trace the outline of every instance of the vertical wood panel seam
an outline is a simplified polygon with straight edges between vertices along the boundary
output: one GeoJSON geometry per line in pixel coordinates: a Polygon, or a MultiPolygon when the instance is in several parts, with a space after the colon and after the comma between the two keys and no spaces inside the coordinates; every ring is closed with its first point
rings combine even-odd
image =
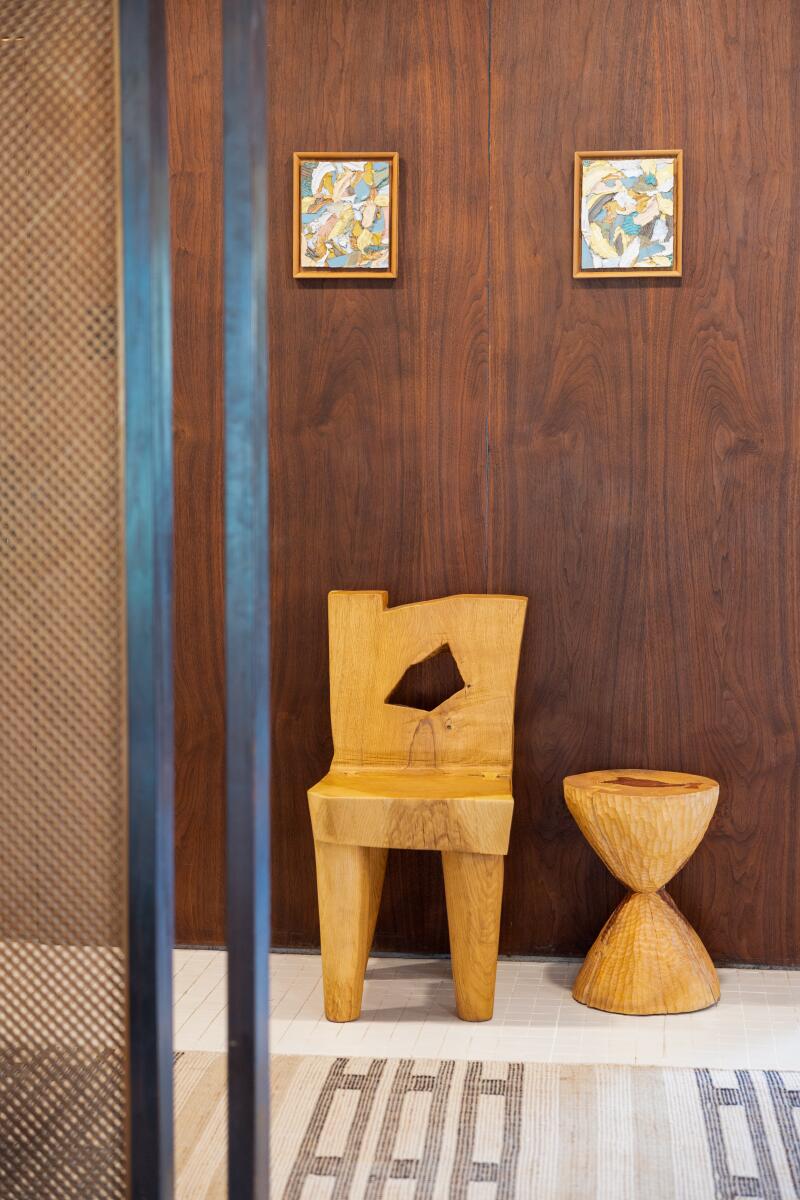
{"type": "Polygon", "coordinates": [[[487,341],[485,444],[484,547],[484,589],[489,592],[490,566],[490,518],[492,462],[491,457],[491,417],[493,349],[492,302],[492,250],[491,227],[492,167],[492,34],[493,0],[487,0],[487,39],[486,60],[487,82],[487,204],[486,219],[487,237],[486,272],[486,292],[487,312],[486,319],[487,341]]]}

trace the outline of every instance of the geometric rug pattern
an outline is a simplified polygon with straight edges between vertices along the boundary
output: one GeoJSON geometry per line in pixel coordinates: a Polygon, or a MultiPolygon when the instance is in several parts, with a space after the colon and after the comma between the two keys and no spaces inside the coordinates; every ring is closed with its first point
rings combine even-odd
{"type": "MultiPolygon", "coordinates": [[[[271,1061],[271,1179],[273,1200],[445,1200],[602,1200],[736,1200],[740,1197],[786,1200],[800,1199],[800,1073],[773,1071],[724,1071],[600,1065],[584,1066],[511,1062],[274,1056],[271,1061]]],[[[177,1196],[183,1200],[221,1200],[225,1195],[225,1055],[188,1053],[176,1055],[176,1150],[177,1196]]]]}

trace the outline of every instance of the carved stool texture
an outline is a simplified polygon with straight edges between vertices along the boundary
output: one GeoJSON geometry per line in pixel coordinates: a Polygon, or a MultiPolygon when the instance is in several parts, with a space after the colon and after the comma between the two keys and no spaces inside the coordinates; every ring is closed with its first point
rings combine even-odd
{"type": "Polygon", "coordinates": [[[564,779],[565,802],[587,840],[612,873],[631,890],[609,918],[589,952],[573,987],[573,998],[591,1007],[617,1013],[641,1015],[690,1012],[716,1004],[720,994],[717,973],[700,939],[663,888],[690,857],[704,836],[717,804],[719,786],[714,780],[698,775],[632,769],[597,771],[564,779]]]}

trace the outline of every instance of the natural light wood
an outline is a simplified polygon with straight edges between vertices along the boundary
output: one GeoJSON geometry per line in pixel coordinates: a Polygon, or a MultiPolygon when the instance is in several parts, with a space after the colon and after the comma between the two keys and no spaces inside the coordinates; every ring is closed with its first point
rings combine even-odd
{"type": "Polygon", "coordinates": [[[444,852],[442,856],[454,983],[458,1016],[465,1021],[484,1021],[492,1018],[505,859],[502,855],[472,854],[444,852]]]}
{"type": "Polygon", "coordinates": [[[442,851],[458,1009],[465,1020],[487,1020],[492,1014],[502,886],[502,857],[507,852],[513,805],[511,785],[514,698],[520,645],[527,601],[524,597],[465,595],[389,608],[387,592],[331,592],[329,598],[330,680],[334,756],[330,772],[307,793],[316,847],[326,1013],[333,1021],[358,1017],[365,965],[375,924],[370,900],[379,873],[375,864],[388,847],[442,851]],[[385,703],[408,667],[432,656],[449,645],[466,686],[431,711],[385,703]],[[353,850],[354,858],[330,856],[326,847],[353,850]],[[331,863],[340,863],[348,881],[345,888],[331,863]],[[482,910],[469,916],[472,903],[482,910]]]}
{"type": "Polygon", "coordinates": [[[510,776],[488,778],[411,768],[405,771],[362,773],[332,771],[309,791],[309,803],[316,837],[324,840],[368,846],[408,849],[438,849],[504,855],[507,851],[513,804],[510,776]]]}
{"type": "Polygon", "coordinates": [[[693,854],[707,828],[717,804],[719,787],[715,781],[699,775],[643,770],[606,770],[569,777],[563,782],[567,805],[589,843],[616,877],[632,890],[608,920],[586,958],[572,991],[575,999],[592,1007],[619,1013],[645,1014],[686,1012],[708,1007],[720,998],[716,972],[702,942],[662,888],[693,854]]]}
{"type": "Polygon", "coordinates": [[[335,592],[329,595],[331,717],[334,746],[333,768],[386,769],[428,768],[459,774],[511,776],[514,696],[526,598],[494,595],[461,595],[389,608],[387,592],[335,592]],[[467,687],[431,712],[384,703],[408,667],[431,657],[448,644],[467,687]]]}
{"type": "Polygon", "coordinates": [[[387,855],[387,850],[315,841],[325,1008],[328,1020],[342,1022],[356,1019],[360,1013],[365,969],[374,932],[384,877],[387,855]]]}

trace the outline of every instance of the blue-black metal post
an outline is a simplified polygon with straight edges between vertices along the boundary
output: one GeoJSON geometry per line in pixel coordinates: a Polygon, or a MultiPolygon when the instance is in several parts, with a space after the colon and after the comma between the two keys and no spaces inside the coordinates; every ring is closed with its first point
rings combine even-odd
{"type": "Polygon", "coordinates": [[[166,63],[163,0],[119,0],[119,43],[121,120],[125,434],[125,485],[129,791],[128,959],[129,969],[130,1194],[136,1200],[170,1200],[173,1194],[172,955],[174,935],[172,622],[172,398],[170,252],[168,192],[166,63]]]}
{"type": "Polygon", "coordinates": [[[225,581],[227,732],[227,921],[228,973],[229,1195],[237,1200],[264,1200],[269,1191],[268,1086],[269,816],[269,626],[266,278],[266,72],[265,0],[225,0],[223,7],[224,180],[225,581]]]}

